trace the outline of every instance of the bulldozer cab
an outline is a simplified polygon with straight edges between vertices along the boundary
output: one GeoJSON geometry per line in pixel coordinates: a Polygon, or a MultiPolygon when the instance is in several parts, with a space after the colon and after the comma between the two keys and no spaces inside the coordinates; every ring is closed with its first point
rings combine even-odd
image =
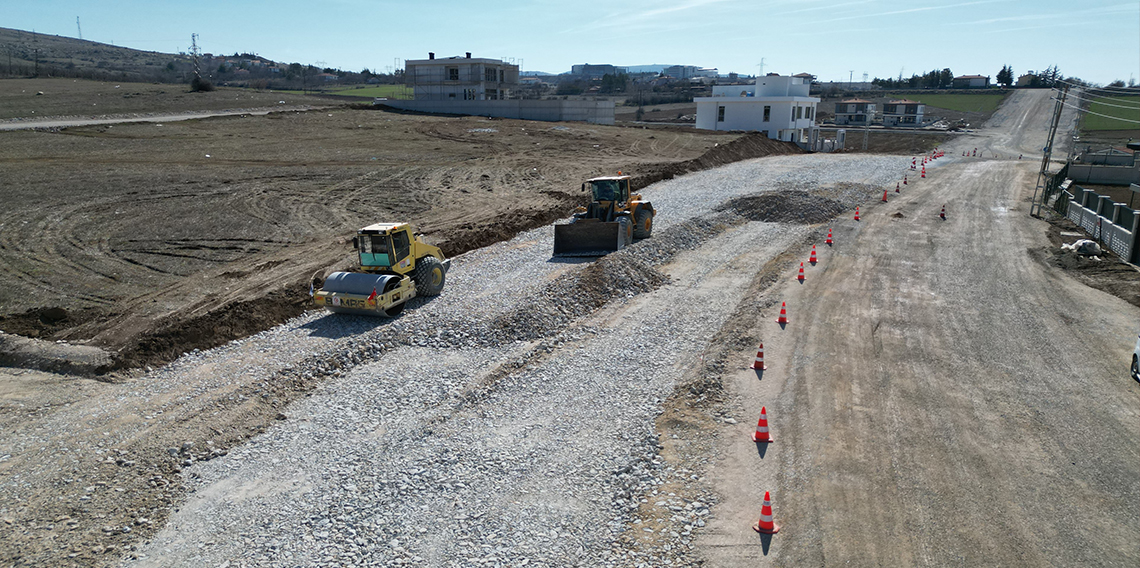
{"type": "Polygon", "coordinates": [[[593,202],[615,202],[621,204],[628,202],[630,197],[629,181],[629,177],[619,177],[615,178],[595,178],[587,181],[584,186],[588,185],[592,193],[593,202]]]}
{"type": "Polygon", "coordinates": [[[410,258],[412,250],[410,230],[410,226],[406,224],[377,224],[362,228],[354,239],[354,246],[358,251],[361,270],[370,271],[392,270],[398,272],[404,272],[413,265],[410,258]]]}

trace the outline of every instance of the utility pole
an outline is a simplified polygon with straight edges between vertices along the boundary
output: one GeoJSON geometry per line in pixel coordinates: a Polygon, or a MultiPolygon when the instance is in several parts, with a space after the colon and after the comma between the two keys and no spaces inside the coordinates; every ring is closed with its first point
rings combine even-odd
{"type": "Polygon", "coordinates": [[[760,64],[759,62],[760,72],[760,76],[764,76],[765,58],[763,57],[762,56],[760,64]]]}
{"type": "Polygon", "coordinates": [[[1047,144],[1044,151],[1038,180],[1031,203],[1031,217],[1041,218],[1041,210],[1049,196],[1045,195],[1047,171],[1053,148],[1055,137],[1069,87],[1067,83],[1056,100],[1054,114],[1049,133],[1047,144]],[[1038,191],[1041,193],[1041,203],[1037,202],[1038,191]]]}
{"type": "Polygon", "coordinates": [[[200,50],[198,47],[196,42],[198,35],[197,33],[192,33],[192,44],[190,50],[193,59],[194,73],[195,77],[201,79],[199,58],[200,50]]]}
{"type": "Polygon", "coordinates": [[[81,40],[83,39],[82,36],[81,28],[80,23],[80,19],[77,15],[76,21],[77,25],[78,39],[81,40]]]}
{"type": "Polygon", "coordinates": [[[853,75],[853,70],[850,70],[849,73],[849,87],[848,85],[849,90],[852,89],[853,75]]]}

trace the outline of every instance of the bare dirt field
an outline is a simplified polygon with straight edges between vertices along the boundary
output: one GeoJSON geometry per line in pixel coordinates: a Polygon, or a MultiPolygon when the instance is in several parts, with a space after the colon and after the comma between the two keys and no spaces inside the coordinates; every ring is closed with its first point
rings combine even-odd
{"type": "MultiPolygon", "coordinates": [[[[681,129],[650,129],[414,115],[355,108],[245,115],[166,123],[139,123],[11,132],[0,135],[0,180],[9,194],[2,212],[0,329],[24,336],[97,346],[112,353],[113,362],[91,370],[99,373],[167,362],[182,353],[254,333],[299,313],[306,308],[310,278],[352,263],[346,239],[357,227],[383,220],[411,221],[451,256],[563,217],[584,199],[578,189],[582,178],[621,171],[636,174],[641,185],[682,172],[756,156],[799,151],[795,147],[758,138],[681,129]]],[[[166,112],[185,105],[198,109],[224,108],[231,98],[241,104],[263,104],[276,96],[243,91],[207,93],[203,100],[167,85],[125,85],[126,93],[146,92],[150,102],[135,104],[107,84],[75,82],[0,81],[0,92],[45,90],[42,96],[26,95],[33,101],[64,100],[49,110],[57,115],[74,116],[81,112],[79,101],[104,95],[116,101],[115,112],[166,112]]],[[[30,112],[2,105],[10,115],[30,112]]]]}
{"type": "Polygon", "coordinates": [[[133,116],[242,109],[308,106],[338,106],[345,103],[316,96],[278,93],[248,89],[219,88],[211,92],[191,93],[187,85],[150,83],[106,82],[59,78],[40,79],[14,79],[0,80],[0,122],[29,122],[47,118],[80,117],[133,116]]]}

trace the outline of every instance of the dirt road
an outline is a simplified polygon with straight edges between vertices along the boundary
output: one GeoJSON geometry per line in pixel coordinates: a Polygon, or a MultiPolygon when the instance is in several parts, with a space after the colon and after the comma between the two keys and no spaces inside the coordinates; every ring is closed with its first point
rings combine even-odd
{"type": "MultiPolygon", "coordinates": [[[[1140,324],[1140,310],[1119,299],[1086,287],[1040,261],[1047,226],[1027,215],[1038,162],[949,158],[928,169],[929,178],[864,209],[861,222],[838,222],[835,247],[823,247],[819,265],[810,269],[802,286],[788,275],[770,294],[788,303],[791,323],[783,330],[768,318],[755,320],[752,332],[763,338],[769,369],[760,380],[753,371],[736,371],[728,382],[748,420],[740,426],[722,429],[723,461],[714,468],[718,493],[726,497],[698,544],[713,565],[924,565],[1099,566],[1134,565],[1140,558],[1140,456],[1140,387],[1127,377],[1128,354],[1140,324]],[[757,519],[764,490],[772,490],[779,535],[761,538],[748,527],[757,519]],[[775,442],[761,451],[747,438],[761,406],[766,404],[775,442]],[[938,219],[941,205],[947,204],[947,221],[938,219]]],[[[1018,93],[999,114],[999,125],[980,133],[977,146],[1003,154],[1043,147],[1048,102],[1041,92],[1018,93]]],[[[751,359],[743,353],[734,363],[741,370],[751,359]]]]}
{"type": "Polygon", "coordinates": [[[159,123],[231,116],[265,116],[272,112],[293,112],[315,110],[319,111],[320,107],[300,107],[283,105],[277,108],[254,108],[246,110],[232,111],[208,111],[188,112],[176,114],[159,114],[148,116],[131,116],[100,118],[78,118],[31,120],[0,123],[0,131],[24,130],[33,129],[52,129],[91,126],[137,123],[159,123]]]}

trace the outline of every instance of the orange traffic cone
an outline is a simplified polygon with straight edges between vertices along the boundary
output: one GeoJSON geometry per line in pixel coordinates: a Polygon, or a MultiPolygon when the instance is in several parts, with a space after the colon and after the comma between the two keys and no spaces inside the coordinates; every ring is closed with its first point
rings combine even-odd
{"type": "Polygon", "coordinates": [[[752,441],[759,443],[770,443],[774,441],[770,436],[767,421],[766,412],[766,408],[762,407],[756,430],[752,437],[752,441]]]}
{"type": "Polygon", "coordinates": [[[925,167],[923,167],[921,173],[921,178],[924,179],[926,178],[925,171],[925,167]]]}
{"type": "Polygon", "coordinates": [[[782,306],[780,312],[777,322],[779,324],[787,324],[789,320],[787,319],[786,308],[786,302],[782,302],[782,306]]]}
{"type": "Polygon", "coordinates": [[[884,191],[881,202],[887,202],[888,200],[887,198],[888,194],[888,190],[886,189],[884,189],[884,191]]]}
{"type": "Polygon", "coordinates": [[[825,244],[829,245],[833,245],[832,236],[832,231],[830,227],[829,230],[825,243],[825,244]]]}
{"type": "Polygon", "coordinates": [[[749,368],[756,370],[766,370],[767,368],[764,359],[763,344],[761,343],[758,349],[756,357],[753,363],[749,368]]]}
{"type": "Polygon", "coordinates": [[[804,265],[803,262],[801,262],[798,275],[798,280],[802,283],[805,279],[804,269],[804,265]]]}
{"type": "MultiPolygon", "coordinates": [[[[818,261],[817,259],[816,248],[814,244],[809,257],[809,262],[813,265],[815,265],[818,261]]],[[[829,232],[830,234],[830,229],[829,232]]]]}
{"type": "Polygon", "coordinates": [[[945,210],[945,205],[943,205],[940,213],[940,217],[943,221],[944,220],[946,219],[945,210]]]}
{"type": "Polygon", "coordinates": [[[855,210],[854,219],[855,221],[859,221],[860,220],[859,215],[859,210],[858,205],[855,210]]]}
{"type": "Polygon", "coordinates": [[[900,186],[899,182],[896,182],[896,193],[900,193],[900,186]]]}
{"type": "Polygon", "coordinates": [[[770,493],[766,491],[765,494],[760,517],[757,523],[753,525],[753,529],[758,532],[764,534],[775,534],[780,530],[779,526],[775,524],[772,512],[771,505],[770,493]]]}
{"type": "Polygon", "coordinates": [[[904,175],[903,185],[907,185],[908,183],[907,177],[908,176],[904,175]]]}

